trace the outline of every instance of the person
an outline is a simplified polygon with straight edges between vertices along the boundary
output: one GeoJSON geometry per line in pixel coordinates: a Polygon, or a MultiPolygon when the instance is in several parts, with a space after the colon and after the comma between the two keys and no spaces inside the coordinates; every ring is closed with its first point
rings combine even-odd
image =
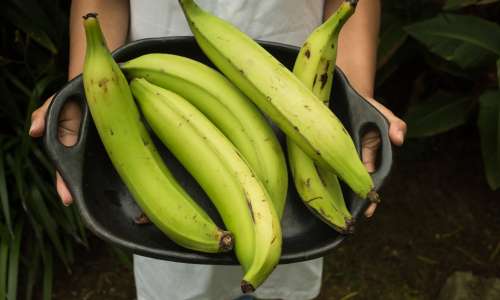
{"type": "MultiPolygon", "coordinates": [[[[129,41],[150,37],[191,35],[188,25],[176,0],[152,0],[148,1],[134,0],[72,0],[70,12],[70,48],[68,78],[72,79],[82,72],[85,52],[85,39],[81,17],[90,12],[97,12],[109,49],[114,50],[129,41]]],[[[342,0],[268,0],[264,1],[236,0],[197,0],[200,6],[220,17],[229,21],[254,38],[300,46],[310,33],[338,8],[342,0]]],[[[233,299],[241,295],[239,284],[242,273],[240,266],[219,266],[184,264],[165,261],[134,255],[134,271],[138,300],[180,299],[218,299],[233,299]]],[[[355,89],[384,115],[390,123],[389,136],[394,145],[402,145],[406,131],[406,124],[388,109],[374,99],[374,83],[376,67],[376,54],[381,8],[380,0],[360,0],[354,14],[343,27],[339,39],[337,64],[344,72],[355,89]]],[[[323,260],[319,258],[309,261],[278,266],[268,279],[255,293],[256,297],[270,299],[302,300],[315,298],[320,291],[323,260]]],[[[59,137],[62,144],[69,146],[76,143],[81,116],[80,106],[69,102],[62,111],[59,121],[59,137]]],[[[379,131],[370,131],[362,137],[362,159],[369,173],[374,171],[376,157],[380,144],[379,131]]],[[[48,98],[43,105],[33,112],[30,134],[33,138],[43,136],[45,125],[45,115],[52,98],[48,98]]],[[[61,176],[56,172],[56,189],[64,205],[71,205],[73,199],[61,176]]],[[[377,205],[372,203],[365,212],[366,218],[373,215],[377,205]]]]}

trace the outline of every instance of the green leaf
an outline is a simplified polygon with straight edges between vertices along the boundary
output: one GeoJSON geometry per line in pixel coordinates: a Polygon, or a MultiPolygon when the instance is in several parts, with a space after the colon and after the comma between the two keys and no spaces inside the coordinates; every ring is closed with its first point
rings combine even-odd
{"type": "Polygon", "coordinates": [[[28,166],[31,176],[38,191],[40,191],[42,196],[43,196],[43,200],[46,204],[46,210],[50,211],[51,217],[52,219],[57,220],[58,225],[62,228],[62,230],[75,238],[78,238],[77,232],[78,230],[76,225],[73,219],[74,217],[68,209],[63,208],[52,186],[48,186],[46,181],[41,178],[37,171],[33,166],[33,164],[28,164],[28,166]]]}
{"type": "Polygon", "coordinates": [[[29,87],[25,85],[22,81],[17,78],[12,74],[6,70],[5,69],[3,73],[2,71],[2,76],[11,81],[12,84],[16,87],[26,96],[31,96],[31,91],[29,87]]]}
{"type": "Polygon", "coordinates": [[[53,256],[52,251],[50,247],[46,247],[45,249],[42,249],[42,254],[44,270],[43,283],[43,299],[46,300],[50,300],[52,299],[52,295],[53,273],[53,256]]]}
{"type": "Polygon", "coordinates": [[[0,299],[5,299],[6,297],[7,276],[8,266],[8,254],[10,241],[10,237],[8,232],[2,227],[0,231],[0,299]]]}
{"type": "Polygon", "coordinates": [[[456,64],[450,61],[445,60],[438,56],[430,52],[424,54],[424,60],[428,67],[433,69],[441,73],[446,73],[446,75],[451,75],[455,77],[470,80],[475,80],[477,76],[474,72],[467,71],[456,64]]]}
{"type": "Polygon", "coordinates": [[[33,147],[32,152],[34,155],[43,166],[47,172],[52,177],[55,172],[55,167],[51,164],[46,156],[39,148],[40,147],[33,147]]]}
{"type": "Polygon", "coordinates": [[[500,90],[500,59],[498,59],[497,62],[497,76],[498,86],[500,90]]]}
{"type": "Polygon", "coordinates": [[[462,43],[457,43],[457,48],[453,49],[453,53],[449,53],[448,60],[455,63],[464,69],[477,68],[482,66],[492,61],[495,59],[495,55],[489,51],[469,43],[462,43]]]}
{"type": "Polygon", "coordinates": [[[114,245],[109,244],[109,248],[114,255],[117,260],[123,265],[130,270],[132,270],[133,266],[132,257],[131,253],[125,250],[114,245]]]}
{"type": "Polygon", "coordinates": [[[65,238],[64,241],[65,249],[68,257],[68,261],[70,265],[74,263],[74,250],[73,248],[74,244],[72,240],[68,238],[65,238]]]}
{"type": "Polygon", "coordinates": [[[87,248],[89,247],[86,228],[75,205],[74,205],[70,207],[75,218],[75,220],[79,229],[80,235],[81,240],[78,242],[80,242],[87,248]]]}
{"type": "Polygon", "coordinates": [[[495,190],[500,188],[500,105],[500,91],[485,91],[480,97],[478,124],[481,142],[481,148],[486,177],[488,183],[491,189],[495,190]]]}
{"type": "Polygon", "coordinates": [[[14,232],[14,236],[10,243],[9,250],[9,255],[8,278],[8,282],[7,299],[12,300],[16,300],[17,296],[18,276],[19,270],[20,252],[22,239],[23,221],[19,221],[16,225],[14,232]]]}
{"type": "Polygon", "coordinates": [[[398,20],[393,20],[389,25],[385,27],[380,36],[378,50],[377,68],[381,68],[383,66],[387,64],[387,63],[406,40],[408,35],[403,29],[402,23],[398,20]]]}
{"type": "Polygon", "coordinates": [[[464,69],[479,67],[489,62],[494,60],[495,56],[492,52],[473,44],[464,42],[462,40],[454,39],[446,39],[439,36],[426,35],[424,40],[418,39],[428,47],[430,51],[446,60],[454,63],[464,69]]]}
{"type": "MultiPolygon", "coordinates": [[[[444,54],[449,54],[453,48],[459,48],[457,42],[470,44],[491,52],[500,56],[500,25],[475,16],[452,14],[441,14],[436,17],[404,27],[405,30],[412,36],[427,46],[432,51],[439,55],[444,54]]],[[[459,55],[463,58],[463,53],[459,55]]]]}
{"type": "Polygon", "coordinates": [[[453,95],[449,95],[442,92],[438,92],[426,101],[415,105],[410,108],[405,118],[408,126],[408,131],[407,136],[411,138],[425,137],[434,135],[445,132],[451,129],[459,126],[465,123],[472,107],[471,102],[469,98],[457,97],[453,95]]]}
{"type": "Polygon", "coordinates": [[[442,9],[447,10],[453,10],[462,8],[467,6],[474,5],[481,5],[488,4],[500,1],[498,0],[448,0],[442,9]]]}
{"type": "Polygon", "coordinates": [[[7,187],[5,167],[4,160],[4,154],[2,149],[0,147],[0,200],[2,208],[4,219],[5,217],[6,224],[8,229],[11,234],[13,233],[12,223],[10,214],[9,195],[7,187]]]}
{"type": "Polygon", "coordinates": [[[10,169],[15,180],[14,180],[16,184],[17,196],[21,201],[22,204],[26,211],[27,210],[24,185],[25,181],[22,175],[22,167],[13,159],[12,155],[8,154],[5,160],[10,169]]]}
{"type": "MultiPolygon", "coordinates": [[[[44,29],[39,23],[37,24],[36,20],[44,19],[39,17],[30,17],[18,9],[11,6],[13,5],[9,5],[0,9],[0,15],[6,20],[24,32],[40,45],[48,50],[53,54],[57,54],[58,50],[47,33],[44,29]]],[[[26,7],[25,11],[34,11],[34,6],[30,7],[26,7]]]]}
{"type": "Polygon", "coordinates": [[[67,256],[65,252],[64,248],[57,229],[57,224],[48,210],[39,190],[35,186],[31,190],[30,205],[32,213],[36,216],[37,221],[41,224],[47,233],[51,241],[54,246],[57,253],[67,268],[69,268],[67,256]]]}
{"type": "Polygon", "coordinates": [[[15,96],[11,92],[4,79],[5,78],[0,78],[0,92],[2,96],[2,104],[0,107],[0,111],[7,121],[14,126],[16,125],[23,124],[23,118],[21,114],[17,105],[15,96]]]}
{"type": "Polygon", "coordinates": [[[398,70],[401,65],[409,61],[411,61],[419,55],[418,50],[414,43],[404,43],[399,50],[395,52],[393,56],[383,65],[377,70],[376,79],[376,87],[380,87],[392,74],[398,70]]]}
{"type": "Polygon", "coordinates": [[[41,259],[41,255],[40,251],[41,247],[33,240],[30,240],[29,242],[32,250],[31,257],[29,264],[26,282],[26,300],[30,300],[33,299],[33,292],[35,285],[37,282],[40,263],[41,259]]]}

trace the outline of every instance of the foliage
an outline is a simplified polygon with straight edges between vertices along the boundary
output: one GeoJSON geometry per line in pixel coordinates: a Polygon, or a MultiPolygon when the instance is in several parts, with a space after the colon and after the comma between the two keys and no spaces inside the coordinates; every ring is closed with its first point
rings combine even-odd
{"type": "Polygon", "coordinates": [[[68,4],[63,1],[36,0],[15,1],[3,1],[0,6],[1,44],[0,63],[1,67],[0,90],[2,97],[0,109],[0,195],[0,299],[16,300],[17,294],[24,294],[27,300],[41,296],[45,299],[51,299],[51,295],[54,261],[60,261],[68,270],[74,259],[73,252],[76,244],[87,245],[87,239],[84,227],[74,207],[62,207],[53,187],[55,171],[45,155],[40,142],[32,139],[28,134],[31,112],[40,105],[55,88],[65,82],[65,74],[67,43],[68,4]]]}
{"type": "Polygon", "coordinates": [[[439,134],[464,124],[476,117],[481,141],[485,173],[488,183],[492,189],[498,189],[500,185],[500,101],[500,28],[497,17],[500,13],[500,0],[452,0],[442,1],[420,0],[409,0],[399,1],[384,1],[384,6],[379,49],[377,86],[382,86],[385,82],[395,84],[392,75],[405,63],[421,63],[413,88],[412,95],[405,118],[408,125],[408,138],[422,138],[439,134]]]}
{"type": "MultiPolygon", "coordinates": [[[[0,92],[2,96],[0,108],[0,231],[0,299],[16,299],[17,294],[24,294],[26,299],[36,298],[36,291],[41,290],[44,299],[51,299],[53,265],[60,262],[69,270],[74,260],[74,248],[80,245],[87,246],[86,232],[75,208],[62,206],[53,187],[55,170],[44,154],[40,141],[31,139],[28,135],[31,112],[42,104],[47,97],[65,82],[68,48],[68,3],[64,1],[34,0],[7,0],[0,3],[1,44],[0,61],[0,92]]],[[[500,15],[500,0],[383,0],[383,16],[379,50],[377,86],[394,84],[398,81],[393,76],[402,65],[412,62],[420,63],[405,118],[409,125],[409,137],[419,138],[436,135],[462,125],[475,117],[480,136],[486,177],[492,189],[500,188],[500,79],[500,27],[494,17],[500,15]]],[[[120,251],[114,249],[121,256],[127,260],[120,251]]]]}

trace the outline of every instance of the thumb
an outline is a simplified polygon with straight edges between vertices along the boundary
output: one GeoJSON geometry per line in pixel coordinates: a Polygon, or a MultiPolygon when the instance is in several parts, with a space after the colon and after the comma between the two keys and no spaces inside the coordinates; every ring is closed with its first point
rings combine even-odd
{"type": "Polygon", "coordinates": [[[407,127],[406,123],[395,115],[394,113],[379,102],[374,99],[370,98],[366,98],[367,102],[368,101],[380,111],[388,121],[390,126],[389,131],[389,137],[391,141],[394,145],[401,146],[404,142],[405,136],[407,131],[407,127]]]}
{"type": "Polygon", "coordinates": [[[44,104],[34,111],[33,112],[31,116],[31,125],[29,131],[29,135],[33,137],[40,137],[43,135],[45,128],[45,116],[47,112],[47,110],[54,96],[50,96],[44,103],[44,104]]]}

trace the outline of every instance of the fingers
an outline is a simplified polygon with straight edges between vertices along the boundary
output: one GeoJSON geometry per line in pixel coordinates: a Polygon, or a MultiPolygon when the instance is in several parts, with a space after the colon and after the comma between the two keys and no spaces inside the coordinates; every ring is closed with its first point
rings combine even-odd
{"type": "Polygon", "coordinates": [[[407,126],[405,122],[399,118],[391,111],[374,99],[370,98],[365,99],[370,102],[376,108],[386,117],[389,122],[390,126],[389,131],[389,137],[391,141],[394,145],[401,146],[404,142],[405,134],[406,136],[407,126]]]}
{"type": "Polygon", "coordinates": [[[377,152],[380,146],[381,141],[379,132],[375,130],[369,130],[362,138],[362,160],[368,172],[371,173],[375,171],[375,164],[376,160],[377,152]]]}
{"type": "Polygon", "coordinates": [[[51,103],[53,97],[51,95],[44,103],[44,104],[34,111],[33,112],[31,116],[31,125],[29,131],[29,135],[33,137],[40,137],[43,135],[45,128],[45,116],[50,103],[51,103]]]}
{"type": "Polygon", "coordinates": [[[390,120],[389,136],[391,140],[392,143],[398,146],[401,146],[404,142],[405,134],[406,136],[407,127],[406,123],[400,119],[396,117],[395,116],[391,122],[390,120]]]}
{"type": "MultiPolygon", "coordinates": [[[[69,101],[71,102],[66,103],[61,111],[58,122],[58,136],[61,143],[67,146],[72,146],[77,142],[81,119],[81,107],[75,102],[69,101]]],[[[31,124],[29,132],[30,136],[35,137],[40,137],[44,134],[45,128],[45,117],[49,106],[53,97],[49,97],[44,103],[44,104],[33,112],[31,118],[31,124]]],[[[71,194],[63,179],[57,171],[56,173],[56,189],[58,194],[62,202],[66,207],[74,201],[71,194]]]]}
{"type": "Polygon", "coordinates": [[[58,194],[62,201],[63,205],[68,206],[73,202],[73,200],[72,196],[63,179],[60,175],[59,172],[56,172],[56,189],[58,194]]]}
{"type": "MultiPolygon", "coordinates": [[[[379,110],[389,122],[389,138],[393,144],[398,146],[403,145],[407,129],[406,123],[395,115],[391,111],[374,99],[370,98],[365,99],[370,102],[373,106],[379,110]]],[[[376,167],[376,159],[378,150],[380,147],[381,141],[379,132],[375,130],[369,130],[362,138],[362,159],[367,171],[371,173],[375,171],[376,167]]],[[[365,211],[364,215],[368,218],[372,217],[377,207],[377,203],[371,203],[365,211]]]]}
{"type": "Polygon", "coordinates": [[[68,146],[74,145],[77,141],[80,127],[81,119],[81,109],[79,105],[75,102],[69,101],[63,108],[59,117],[58,131],[58,135],[59,139],[63,145],[68,146]]]}
{"type": "MultiPolygon", "coordinates": [[[[81,119],[81,109],[79,105],[75,102],[68,102],[63,108],[59,117],[58,131],[58,135],[59,139],[63,145],[68,146],[74,145],[77,141],[80,127],[81,119]]],[[[63,179],[57,171],[56,176],[56,189],[62,201],[65,206],[69,206],[73,201],[72,196],[63,179]]]]}
{"type": "Polygon", "coordinates": [[[365,211],[364,216],[368,218],[372,217],[377,207],[377,203],[371,203],[367,209],[365,211]]]}
{"type": "MultiPolygon", "coordinates": [[[[377,167],[375,166],[376,160],[377,152],[380,146],[381,141],[379,132],[375,130],[369,130],[362,138],[362,160],[366,168],[369,173],[373,173],[377,167]]],[[[364,213],[365,217],[370,218],[374,213],[378,203],[371,203],[364,213]]]]}

